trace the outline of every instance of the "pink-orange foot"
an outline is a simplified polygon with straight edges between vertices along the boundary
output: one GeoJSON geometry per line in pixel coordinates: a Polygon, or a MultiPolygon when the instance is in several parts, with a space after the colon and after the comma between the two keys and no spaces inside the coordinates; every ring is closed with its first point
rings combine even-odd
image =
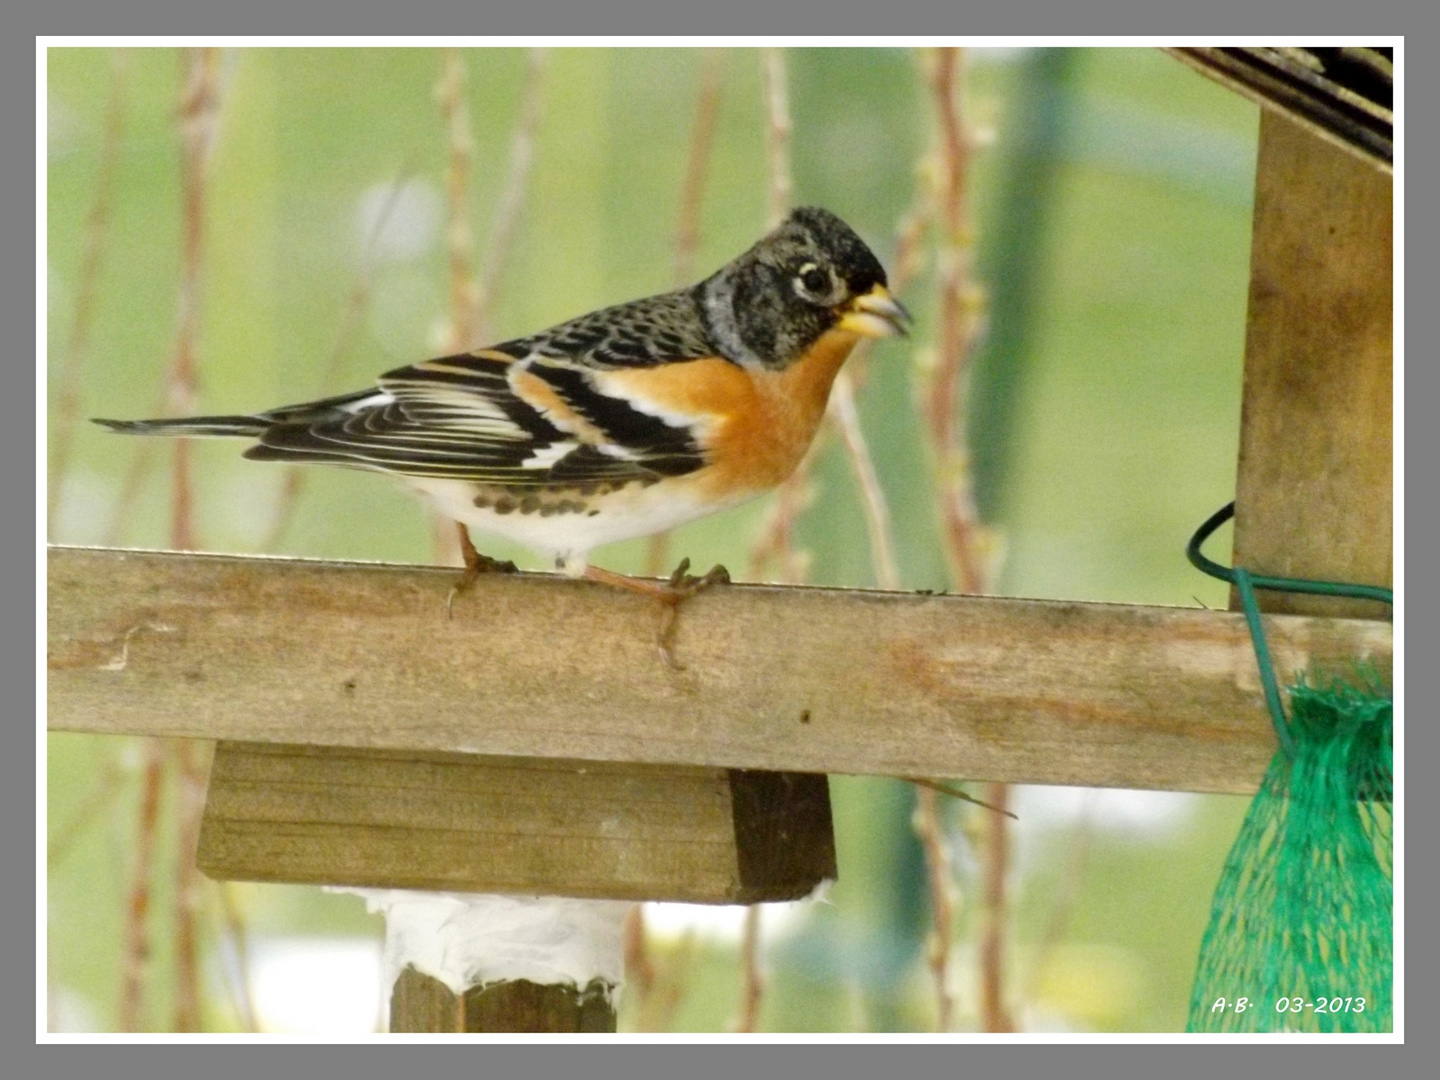
{"type": "Polygon", "coordinates": [[[446,601],[447,615],[453,619],[453,602],[457,595],[471,587],[480,575],[491,573],[515,573],[519,570],[511,560],[501,561],[482,554],[474,547],[465,525],[457,522],[457,526],[461,551],[465,566],[464,572],[459,580],[451,589],[446,601]]]}
{"type": "Polygon", "coordinates": [[[680,605],[701,592],[715,585],[730,583],[730,575],[724,566],[717,565],[704,575],[697,577],[689,573],[690,559],[684,558],[667,581],[661,582],[651,579],[634,577],[591,566],[586,568],[584,575],[587,579],[610,586],[621,588],[652,598],[661,604],[659,624],[656,633],[656,645],[664,662],[673,670],[684,670],[673,658],[671,646],[676,619],[680,605]]]}

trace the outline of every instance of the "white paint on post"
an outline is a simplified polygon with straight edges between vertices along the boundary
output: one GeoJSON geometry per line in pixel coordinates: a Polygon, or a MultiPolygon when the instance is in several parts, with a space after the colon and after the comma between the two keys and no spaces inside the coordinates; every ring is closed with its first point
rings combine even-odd
{"type": "Polygon", "coordinates": [[[386,930],[383,971],[386,999],[402,971],[410,965],[442,982],[459,996],[472,987],[522,979],[539,984],[575,985],[581,989],[597,978],[605,983],[609,1001],[623,980],[623,925],[631,902],[448,892],[346,888],[333,889],[363,897],[369,910],[385,916],[386,930]]]}

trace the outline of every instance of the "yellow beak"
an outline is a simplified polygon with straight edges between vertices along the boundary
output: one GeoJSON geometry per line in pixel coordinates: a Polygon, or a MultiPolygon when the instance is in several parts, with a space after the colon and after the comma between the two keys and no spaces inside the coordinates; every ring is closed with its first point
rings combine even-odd
{"type": "Polygon", "coordinates": [[[865,337],[876,338],[886,337],[906,333],[904,321],[910,321],[910,314],[898,301],[893,298],[885,286],[877,284],[868,292],[853,299],[842,315],[839,324],[840,328],[865,337]]]}

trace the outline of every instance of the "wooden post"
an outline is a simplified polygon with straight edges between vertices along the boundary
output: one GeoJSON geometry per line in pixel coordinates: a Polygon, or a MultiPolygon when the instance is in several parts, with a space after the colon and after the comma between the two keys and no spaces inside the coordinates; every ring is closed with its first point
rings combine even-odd
{"type": "MultiPolygon", "coordinates": [[[[1389,586],[1392,580],[1393,388],[1392,178],[1381,167],[1334,145],[1268,108],[1261,113],[1234,542],[1234,562],[1258,573],[1389,586]]],[[[1261,593],[1265,611],[1334,616],[1384,617],[1386,607],[1372,602],[1284,593],[1261,593]]]]}
{"type": "Polygon", "coordinates": [[[396,1032],[510,1032],[523,1033],[614,1032],[616,1024],[614,996],[623,976],[623,926],[630,904],[545,897],[515,897],[388,890],[360,890],[370,909],[386,915],[385,981],[389,991],[389,1030],[396,1032]]]}
{"type": "Polygon", "coordinates": [[[837,873],[826,777],[809,774],[224,742],[218,743],[196,859],[210,878],[369,886],[358,890],[386,920],[386,974],[391,1032],[614,1032],[614,998],[623,976],[622,929],[630,904],[568,897],[744,903],[801,898],[837,873]],[[526,896],[481,895],[451,889],[522,893],[526,896]]]}
{"type": "Polygon", "coordinates": [[[390,1031],[418,1033],[479,1032],[542,1033],[600,1033],[616,1031],[616,1012],[610,997],[614,989],[595,979],[583,989],[521,980],[470,988],[458,996],[439,980],[408,966],[395,981],[390,1003],[390,1031]]]}

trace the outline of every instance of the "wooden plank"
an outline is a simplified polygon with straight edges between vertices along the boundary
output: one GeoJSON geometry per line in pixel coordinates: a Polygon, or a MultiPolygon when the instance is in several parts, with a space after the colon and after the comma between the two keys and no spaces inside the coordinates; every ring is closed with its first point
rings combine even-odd
{"type": "MultiPolygon", "coordinates": [[[[1391,585],[1393,557],[1393,379],[1392,178],[1274,113],[1261,114],[1234,543],[1236,563],[1260,573],[1381,585],[1391,585]]],[[[1370,602],[1269,592],[1261,597],[1265,611],[1336,616],[1383,617],[1386,607],[1370,602]]]]}
{"type": "MultiPolygon", "coordinates": [[[[675,635],[676,672],[656,656],[652,602],[600,586],[541,574],[484,577],[444,616],[453,570],[55,547],[48,555],[48,722],[51,729],[608,761],[1228,792],[1253,792],[1274,748],[1247,631],[1239,614],[1201,610],[744,585],[712,589],[685,606],[675,635]]],[[[1292,617],[1268,620],[1281,675],[1318,661],[1365,655],[1388,667],[1392,630],[1383,622],[1292,617]]]]}
{"type": "Polygon", "coordinates": [[[222,742],[217,746],[196,859],[210,878],[388,888],[714,903],[745,903],[797,899],[837,876],[828,789],[825,776],[707,768],[222,742]]]}

